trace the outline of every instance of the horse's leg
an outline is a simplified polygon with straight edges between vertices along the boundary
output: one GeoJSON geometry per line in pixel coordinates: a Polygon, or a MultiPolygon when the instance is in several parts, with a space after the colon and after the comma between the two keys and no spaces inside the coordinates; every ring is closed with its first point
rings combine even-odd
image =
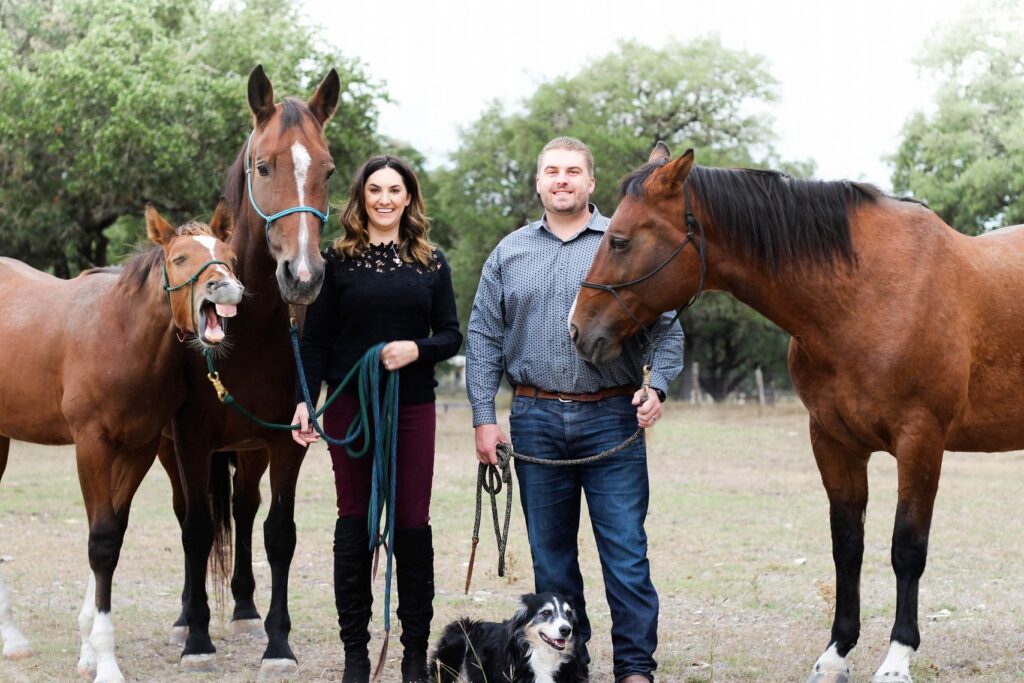
{"type": "Polygon", "coordinates": [[[111,611],[112,576],[117,565],[124,534],[124,528],[114,511],[111,494],[114,459],[98,438],[94,441],[80,438],[76,446],[79,478],[90,526],[88,545],[89,564],[93,574],[89,592],[94,592],[95,613],[83,609],[84,616],[80,613],[80,626],[91,620],[87,645],[83,642],[82,657],[79,663],[79,673],[90,674],[95,666],[95,683],[123,683],[124,678],[118,666],[114,650],[115,637],[111,611]]]}
{"type": "Polygon", "coordinates": [[[886,658],[874,676],[873,683],[912,683],[909,669],[911,656],[920,644],[920,634],[918,626],[918,600],[919,582],[926,565],[928,540],[934,503],[939,481],[944,445],[938,429],[908,428],[895,445],[898,479],[898,496],[891,552],[891,560],[897,581],[897,595],[896,614],[886,658]]]}
{"type": "Polygon", "coordinates": [[[235,542],[234,565],[231,588],[235,604],[232,620],[233,632],[237,635],[247,635],[266,640],[266,632],[254,601],[255,585],[252,564],[252,540],[255,518],[261,502],[260,493],[260,481],[269,464],[269,451],[264,449],[243,452],[237,457],[235,473],[232,512],[235,523],[235,542]]]}
{"type": "MultiPolygon", "coordinates": [[[[170,437],[165,436],[161,438],[158,450],[159,460],[171,483],[173,510],[180,527],[183,525],[186,511],[186,505],[185,494],[181,479],[173,441],[170,437]]],[[[182,608],[171,628],[170,643],[176,645],[184,645],[188,636],[187,606],[189,602],[189,591],[188,562],[186,557],[184,564],[183,579],[183,586],[181,600],[182,608]]]]}
{"type": "Polygon", "coordinates": [[[288,575],[296,543],[296,533],[294,519],[294,508],[297,479],[305,451],[292,442],[290,434],[282,431],[270,444],[271,505],[264,526],[264,539],[272,580],[271,602],[265,624],[268,638],[268,644],[263,656],[260,672],[260,680],[293,674],[297,669],[297,661],[288,643],[291,625],[287,602],[288,575]]]}
{"type": "Polygon", "coordinates": [[[851,675],[846,656],[858,642],[860,625],[860,609],[859,586],[864,546],[864,518],[868,497],[867,465],[870,454],[867,450],[845,446],[827,434],[812,420],[810,428],[812,446],[821,477],[829,499],[833,558],[836,571],[836,606],[829,646],[816,662],[808,683],[848,683],[851,675]]]}
{"type": "Polygon", "coordinates": [[[196,671],[211,670],[213,663],[213,656],[216,650],[209,635],[210,612],[206,587],[207,565],[213,543],[214,530],[208,499],[209,492],[210,452],[196,441],[194,432],[181,425],[195,424],[196,420],[190,418],[174,419],[174,444],[178,459],[186,503],[186,511],[182,526],[182,542],[187,568],[189,602],[186,607],[188,634],[181,656],[181,667],[196,671]]]}
{"type": "MultiPolygon", "coordinates": [[[[2,577],[0,575],[0,635],[3,641],[3,656],[12,659],[22,659],[32,655],[31,646],[18,627],[13,617],[9,595],[2,577]]],[[[2,478],[8,459],[10,444],[10,439],[0,435],[0,478],[2,478]]]]}

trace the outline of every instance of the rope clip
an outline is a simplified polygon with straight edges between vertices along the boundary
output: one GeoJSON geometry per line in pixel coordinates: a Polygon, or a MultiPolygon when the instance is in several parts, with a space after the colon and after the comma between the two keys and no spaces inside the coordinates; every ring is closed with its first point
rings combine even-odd
{"type": "Polygon", "coordinates": [[[223,403],[225,402],[229,394],[228,390],[220,380],[218,372],[207,373],[207,378],[213,386],[217,394],[218,400],[223,403]]]}

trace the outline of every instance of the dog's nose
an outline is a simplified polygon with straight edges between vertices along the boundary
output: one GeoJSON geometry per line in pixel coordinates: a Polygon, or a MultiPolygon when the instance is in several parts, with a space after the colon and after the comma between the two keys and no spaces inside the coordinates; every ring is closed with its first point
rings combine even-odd
{"type": "Polygon", "coordinates": [[[560,627],[559,631],[563,638],[568,638],[572,631],[571,627],[567,625],[564,625],[560,627]]]}

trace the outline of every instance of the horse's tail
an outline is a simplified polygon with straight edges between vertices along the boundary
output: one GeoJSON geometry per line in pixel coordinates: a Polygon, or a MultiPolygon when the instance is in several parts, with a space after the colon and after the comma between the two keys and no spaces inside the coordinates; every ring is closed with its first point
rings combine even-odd
{"type": "Polygon", "coordinates": [[[215,452],[212,457],[209,486],[211,513],[213,524],[213,543],[209,563],[212,587],[216,602],[223,607],[225,603],[225,590],[229,583],[232,571],[233,556],[232,509],[232,467],[237,465],[237,454],[233,452],[215,452]]]}

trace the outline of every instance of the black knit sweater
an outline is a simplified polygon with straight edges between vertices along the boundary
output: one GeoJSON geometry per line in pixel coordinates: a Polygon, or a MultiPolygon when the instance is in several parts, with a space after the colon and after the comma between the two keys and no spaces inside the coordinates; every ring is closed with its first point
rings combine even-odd
{"type": "MultiPolygon", "coordinates": [[[[307,311],[301,344],[301,351],[307,383],[315,401],[323,380],[332,391],[366,351],[377,343],[404,340],[414,341],[419,349],[419,359],[400,370],[400,404],[430,403],[435,397],[434,365],[457,353],[462,341],[457,315],[450,268],[442,252],[436,248],[427,267],[401,262],[393,244],[383,245],[370,245],[362,255],[352,258],[340,256],[332,249],[325,251],[325,278],[319,296],[307,311]]],[[[350,380],[345,392],[357,396],[355,380],[350,380]]],[[[297,402],[301,401],[301,390],[297,388],[297,402]]]]}

